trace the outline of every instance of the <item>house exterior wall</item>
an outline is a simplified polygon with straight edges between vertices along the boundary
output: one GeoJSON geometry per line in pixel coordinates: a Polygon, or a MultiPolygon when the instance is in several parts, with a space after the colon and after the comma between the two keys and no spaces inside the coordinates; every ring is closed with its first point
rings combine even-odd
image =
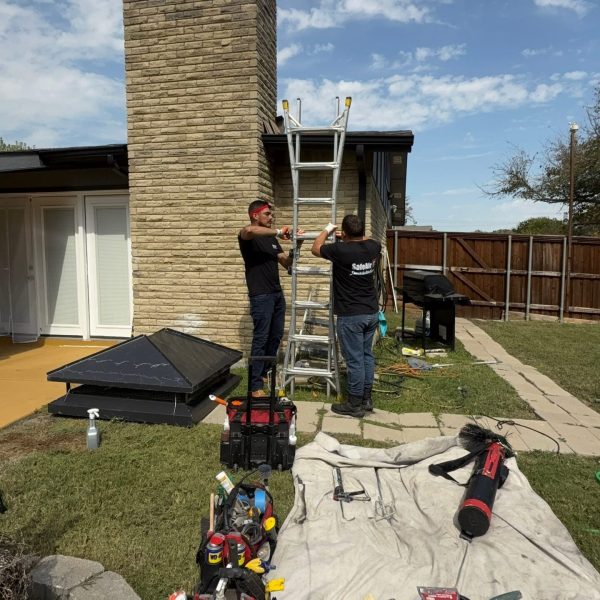
{"type": "Polygon", "coordinates": [[[257,197],[273,198],[273,180],[260,137],[266,120],[273,122],[276,96],[276,0],[124,0],[125,52],[127,94],[131,232],[134,306],[134,334],[147,333],[168,326],[237,348],[247,349],[251,333],[244,273],[237,242],[237,231],[248,222],[247,204],[257,197]]]}

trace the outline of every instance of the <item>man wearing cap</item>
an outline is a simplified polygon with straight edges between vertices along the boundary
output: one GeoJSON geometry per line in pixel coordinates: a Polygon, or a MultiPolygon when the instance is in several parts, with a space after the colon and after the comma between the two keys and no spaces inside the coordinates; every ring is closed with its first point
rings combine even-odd
{"type": "Polygon", "coordinates": [[[347,400],[343,403],[333,404],[331,408],[335,413],[361,418],[365,413],[373,411],[372,390],[374,376],[375,360],[372,348],[372,342],[378,323],[378,300],[374,282],[374,276],[377,260],[381,252],[381,243],[366,237],[364,225],[357,215],[346,215],[342,222],[341,243],[325,244],[327,238],[337,229],[336,225],[330,223],[316,238],[311,249],[312,254],[332,262],[332,272],[334,311],[337,316],[337,336],[347,369],[347,400]]]}
{"type": "MultiPolygon", "coordinates": [[[[251,350],[251,356],[276,356],[284,332],[285,300],[279,280],[278,263],[286,269],[292,265],[293,251],[284,254],[278,240],[291,240],[292,227],[272,228],[274,217],[271,205],[263,200],[254,200],[248,207],[250,223],[239,231],[238,242],[245,266],[245,273],[248,290],[253,328],[253,336],[251,350]]],[[[268,375],[269,365],[263,362],[257,362],[252,365],[252,376],[249,386],[254,397],[264,396],[262,379],[268,375]]]]}

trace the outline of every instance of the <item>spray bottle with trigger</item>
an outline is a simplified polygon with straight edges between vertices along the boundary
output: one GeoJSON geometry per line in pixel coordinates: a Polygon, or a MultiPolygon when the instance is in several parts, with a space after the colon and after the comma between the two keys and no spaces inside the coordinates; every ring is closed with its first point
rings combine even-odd
{"type": "Polygon", "coordinates": [[[89,416],[89,422],[87,432],[87,449],[97,449],[100,444],[100,433],[96,425],[96,419],[99,418],[99,409],[96,408],[92,408],[87,411],[89,416]]]}

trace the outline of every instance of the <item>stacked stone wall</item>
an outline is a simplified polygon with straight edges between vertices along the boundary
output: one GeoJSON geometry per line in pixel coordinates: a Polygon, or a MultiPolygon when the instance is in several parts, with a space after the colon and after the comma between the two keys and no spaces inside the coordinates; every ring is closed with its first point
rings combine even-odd
{"type": "Polygon", "coordinates": [[[237,348],[246,349],[251,332],[243,267],[237,244],[237,231],[247,223],[247,204],[257,197],[273,198],[273,176],[260,137],[267,121],[274,122],[276,91],[276,0],[124,0],[131,232],[133,268],[134,333],[150,333],[162,327],[172,327],[237,348]]]}

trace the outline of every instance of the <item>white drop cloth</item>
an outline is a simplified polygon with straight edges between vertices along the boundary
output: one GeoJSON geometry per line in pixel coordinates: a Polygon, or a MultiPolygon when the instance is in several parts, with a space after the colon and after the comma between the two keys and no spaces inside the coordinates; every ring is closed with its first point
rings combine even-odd
{"type": "MultiPolygon", "coordinates": [[[[513,458],[506,460],[510,473],[505,484],[497,493],[490,530],[470,543],[460,538],[455,524],[456,514],[465,490],[451,481],[429,474],[428,465],[463,456],[466,452],[455,437],[439,437],[386,449],[372,449],[339,444],[333,437],[319,433],[313,442],[297,450],[294,466],[295,504],[281,530],[273,562],[277,568],[269,574],[271,578],[285,577],[285,591],[276,593],[277,600],[363,600],[369,597],[375,600],[418,600],[417,586],[455,587],[471,600],[486,600],[495,595],[519,589],[525,600],[600,600],[600,575],[579,551],[568,532],[549,507],[532,489],[513,458]],[[344,488],[348,493],[365,487],[372,501],[344,503],[345,519],[339,503],[333,500],[334,466],[341,467],[344,488]],[[378,518],[377,500],[394,511],[391,518],[378,518]]],[[[452,474],[459,482],[466,482],[473,468],[472,463],[452,474]]],[[[573,510],[577,510],[577,501],[573,498],[573,510]]]]}

